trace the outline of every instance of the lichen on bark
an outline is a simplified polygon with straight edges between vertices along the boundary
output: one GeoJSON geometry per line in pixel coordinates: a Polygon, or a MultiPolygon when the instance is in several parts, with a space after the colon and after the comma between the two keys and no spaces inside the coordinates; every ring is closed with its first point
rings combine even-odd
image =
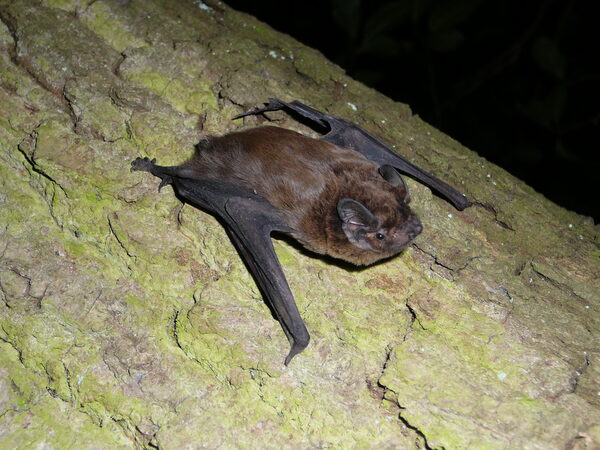
{"type": "Polygon", "coordinates": [[[8,447],[89,448],[304,447],[475,448],[595,448],[600,446],[600,301],[598,229],[591,220],[558,207],[516,179],[412,115],[409,109],[354,81],[317,52],[218,1],[164,1],[0,0],[0,403],[0,442],[8,447]],[[155,178],[129,171],[130,160],[143,154],[170,165],[185,160],[201,137],[268,122],[316,135],[281,112],[235,122],[230,118],[271,98],[296,99],[358,123],[392,144],[405,156],[463,190],[475,205],[461,213],[409,179],[414,206],[426,230],[402,256],[359,271],[309,254],[284,239],[274,243],[312,338],[309,348],[285,368],[282,363],[288,343],[219,223],[212,216],[180,203],[169,188],[157,194],[155,178]]]}

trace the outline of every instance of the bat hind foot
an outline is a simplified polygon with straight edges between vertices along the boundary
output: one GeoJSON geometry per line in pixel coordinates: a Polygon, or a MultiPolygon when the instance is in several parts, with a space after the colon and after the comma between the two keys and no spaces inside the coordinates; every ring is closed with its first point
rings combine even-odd
{"type": "Polygon", "coordinates": [[[152,172],[155,166],[156,159],[151,160],[146,157],[142,158],[138,157],[131,163],[131,171],[143,171],[152,172]]]}
{"type": "Polygon", "coordinates": [[[142,158],[138,157],[131,164],[131,171],[145,171],[149,172],[158,177],[161,178],[161,182],[158,188],[159,193],[164,186],[169,185],[173,183],[173,179],[171,175],[164,173],[165,168],[156,165],[156,159],[151,160],[146,157],[142,158]]]}

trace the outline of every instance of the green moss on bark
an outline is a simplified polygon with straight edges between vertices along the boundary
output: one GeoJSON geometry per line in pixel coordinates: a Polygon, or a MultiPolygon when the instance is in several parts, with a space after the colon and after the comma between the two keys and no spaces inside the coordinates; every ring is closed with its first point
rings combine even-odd
{"type": "MultiPolygon", "coordinates": [[[[599,445],[599,370],[598,227],[586,219],[556,206],[510,175],[482,159],[411,114],[409,107],[398,104],[346,77],[342,70],[287,36],[215,2],[129,2],[48,0],[0,2],[0,191],[0,437],[8,447],[98,448],[272,447],[509,448],[593,448],[599,445]],[[220,224],[207,214],[180,203],[169,186],[157,194],[157,180],[144,173],[129,173],[130,161],[137,156],[155,157],[163,164],[177,164],[188,158],[200,138],[262,123],[260,116],[233,122],[229,118],[270,98],[297,99],[362,125],[426,169],[464,190],[476,204],[461,213],[409,179],[414,206],[426,229],[406,253],[370,268],[354,269],[307,253],[284,240],[274,245],[312,338],[310,346],[287,367],[282,364],[289,344],[220,224]]],[[[316,135],[281,112],[267,114],[276,124],[316,135]]]]}

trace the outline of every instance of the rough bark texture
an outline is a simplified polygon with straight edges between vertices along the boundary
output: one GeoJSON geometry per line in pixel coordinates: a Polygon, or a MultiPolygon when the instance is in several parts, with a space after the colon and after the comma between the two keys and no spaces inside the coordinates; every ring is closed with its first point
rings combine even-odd
{"type": "MultiPolygon", "coordinates": [[[[4,448],[180,448],[215,447],[552,448],[600,448],[600,301],[598,228],[589,219],[561,209],[509,174],[492,165],[412,115],[411,111],[354,81],[318,53],[219,2],[182,1],[0,0],[0,446],[4,448]],[[286,368],[282,363],[289,345],[219,223],[209,215],[179,203],[170,187],[157,194],[157,180],[147,174],[128,172],[131,159],[145,154],[167,164],[183,162],[201,137],[259,124],[261,117],[233,122],[230,117],[270,98],[296,99],[356,122],[393,144],[406,156],[467,193],[476,203],[461,214],[420,185],[410,182],[414,206],[426,229],[404,255],[362,271],[308,254],[286,241],[276,241],[277,250],[313,339],[309,348],[286,368]]],[[[311,133],[280,112],[268,115],[276,124],[311,133]]]]}

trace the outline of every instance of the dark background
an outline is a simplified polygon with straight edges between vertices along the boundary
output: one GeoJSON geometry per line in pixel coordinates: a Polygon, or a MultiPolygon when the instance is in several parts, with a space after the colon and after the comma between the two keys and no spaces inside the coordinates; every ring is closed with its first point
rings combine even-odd
{"type": "Polygon", "coordinates": [[[598,15],[591,12],[592,1],[480,0],[344,0],[298,1],[267,0],[261,1],[225,0],[230,6],[253,15],[280,31],[291,35],[305,44],[318,49],[346,70],[348,74],[394,99],[406,103],[425,120],[523,180],[555,202],[579,213],[600,219],[598,152],[600,148],[600,55],[598,15]]]}

